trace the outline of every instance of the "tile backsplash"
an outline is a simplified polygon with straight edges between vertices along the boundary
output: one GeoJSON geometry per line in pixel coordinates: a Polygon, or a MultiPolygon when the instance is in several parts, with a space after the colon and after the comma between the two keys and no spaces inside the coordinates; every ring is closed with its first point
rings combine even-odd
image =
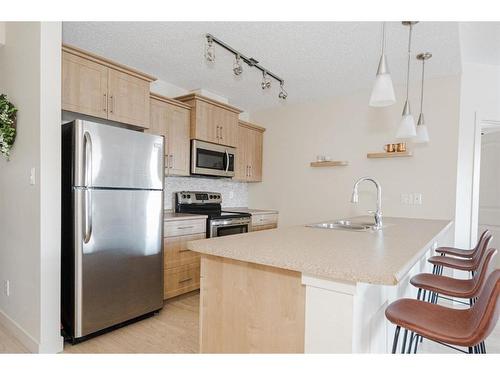
{"type": "Polygon", "coordinates": [[[234,181],[226,178],[212,178],[190,177],[165,177],[165,190],[164,205],[165,209],[173,209],[175,192],[188,190],[191,191],[205,191],[218,192],[222,194],[222,207],[248,207],[248,194],[247,183],[234,181]]]}

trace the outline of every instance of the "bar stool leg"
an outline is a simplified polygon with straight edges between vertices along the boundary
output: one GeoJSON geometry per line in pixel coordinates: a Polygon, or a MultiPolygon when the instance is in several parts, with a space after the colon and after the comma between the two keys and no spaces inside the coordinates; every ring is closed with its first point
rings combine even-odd
{"type": "Polygon", "coordinates": [[[401,351],[401,354],[404,354],[405,352],[406,347],[406,343],[408,332],[407,328],[406,330],[405,328],[403,339],[401,351]]]}
{"type": "Polygon", "coordinates": [[[472,347],[468,347],[468,352],[469,354],[473,354],[473,348],[472,347]]]}
{"type": "Polygon", "coordinates": [[[417,334],[416,337],[415,343],[414,354],[418,353],[417,352],[418,344],[420,337],[421,336],[417,334]]]}
{"type": "Polygon", "coordinates": [[[401,327],[399,326],[397,326],[395,332],[394,337],[392,350],[392,354],[395,354],[396,352],[398,341],[400,330],[401,327]]]}

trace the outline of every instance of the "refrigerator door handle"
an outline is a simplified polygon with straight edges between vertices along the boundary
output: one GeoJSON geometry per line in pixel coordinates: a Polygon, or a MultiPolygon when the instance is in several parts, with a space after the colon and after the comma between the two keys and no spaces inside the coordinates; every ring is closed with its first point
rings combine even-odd
{"type": "Polygon", "coordinates": [[[84,134],[84,169],[85,167],[84,174],[84,185],[88,187],[92,185],[92,141],[90,135],[90,133],[86,131],[84,134]]]}
{"type": "Polygon", "coordinates": [[[84,196],[84,214],[83,212],[84,217],[83,240],[85,244],[89,242],[90,239],[92,234],[92,199],[91,190],[87,189],[85,189],[84,196]]]}

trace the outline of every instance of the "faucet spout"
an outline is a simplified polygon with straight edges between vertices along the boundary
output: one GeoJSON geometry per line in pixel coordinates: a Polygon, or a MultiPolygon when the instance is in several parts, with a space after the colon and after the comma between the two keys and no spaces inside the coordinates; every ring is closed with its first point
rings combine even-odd
{"type": "Polygon", "coordinates": [[[371,177],[362,177],[358,179],[354,185],[351,200],[352,203],[359,203],[358,188],[359,184],[365,181],[369,181],[373,183],[377,190],[377,205],[376,210],[374,213],[374,218],[375,222],[374,229],[382,229],[382,219],[381,200],[382,202],[381,196],[382,192],[381,191],[381,186],[379,182],[375,179],[371,177]]]}

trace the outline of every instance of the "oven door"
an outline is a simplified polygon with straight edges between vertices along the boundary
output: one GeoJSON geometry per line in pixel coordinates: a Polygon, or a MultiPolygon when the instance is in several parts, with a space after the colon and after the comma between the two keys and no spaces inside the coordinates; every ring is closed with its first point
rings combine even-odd
{"type": "Polygon", "coordinates": [[[194,174],[227,177],[233,177],[235,174],[235,160],[236,148],[209,143],[197,140],[193,140],[191,150],[191,173],[194,174]]]}
{"type": "Polygon", "coordinates": [[[236,234],[246,233],[250,231],[251,222],[250,218],[240,218],[234,219],[230,219],[210,220],[209,228],[209,232],[208,234],[210,238],[236,234]]]}

